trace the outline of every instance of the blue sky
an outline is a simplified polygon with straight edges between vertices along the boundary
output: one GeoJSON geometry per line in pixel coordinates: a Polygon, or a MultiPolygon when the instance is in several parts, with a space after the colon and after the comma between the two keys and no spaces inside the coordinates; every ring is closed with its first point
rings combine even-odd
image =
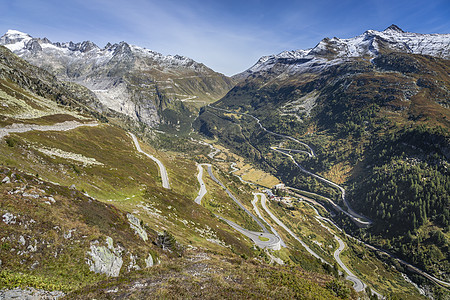
{"type": "Polygon", "coordinates": [[[405,1],[401,0],[335,0],[286,1],[282,0],[230,0],[226,1],[198,0],[0,0],[0,36],[9,29],[14,29],[28,33],[35,37],[46,37],[53,41],[79,41],[90,40],[102,47],[108,42],[114,43],[124,41],[166,54],[178,54],[188,56],[226,75],[232,75],[242,71],[253,65],[260,56],[278,53],[285,50],[305,49],[313,47],[324,37],[332,37],[349,38],[360,34],[369,29],[382,30],[394,23],[406,31],[425,33],[450,33],[450,0],[405,1]]]}

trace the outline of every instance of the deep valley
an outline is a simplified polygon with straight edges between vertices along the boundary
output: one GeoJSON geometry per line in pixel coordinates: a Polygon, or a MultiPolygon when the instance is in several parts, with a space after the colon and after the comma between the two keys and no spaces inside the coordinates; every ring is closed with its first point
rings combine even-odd
{"type": "Polygon", "coordinates": [[[39,299],[122,299],[171,298],[240,299],[449,299],[450,295],[450,108],[450,34],[422,34],[406,32],[394,25],[382,31],[369,30],[352,39],[325,38],[312,49],[285,52],[261,58],[252,68],[228,78],[187,57],[162,54],[123,42],[99,47],[91,42],[53,42],[11,29],[0,40],[0,299],[35,297],[39,299]]]}

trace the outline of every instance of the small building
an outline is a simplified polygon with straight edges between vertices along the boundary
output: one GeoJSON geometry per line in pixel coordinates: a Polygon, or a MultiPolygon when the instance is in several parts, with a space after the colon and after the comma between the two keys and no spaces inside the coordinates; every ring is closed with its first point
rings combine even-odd
{"type": "Polygon", "coordinates": [[[281,183],[276,185],[275,184],[274,189],[279,190],[277,189],[284,190],[285,188],[285,184],[281,183]]]}

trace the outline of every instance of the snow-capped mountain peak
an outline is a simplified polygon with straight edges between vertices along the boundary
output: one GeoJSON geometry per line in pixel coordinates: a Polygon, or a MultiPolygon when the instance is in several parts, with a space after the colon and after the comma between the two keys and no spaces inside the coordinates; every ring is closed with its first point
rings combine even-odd
{"type": "Polygon", "coordinates": [[[369,30],[358,36],[352,38],[344,39],[334,37],[322,39],[314,48],[305,50],[285,51],[276,55],[264,56],[260,58],[256,64],[249,69],[240,74],[236,75],[237,78],[244,78],[255,72],[277,69],[276,73],[283,72],[295,73],[302,72],[315,72],[323,68],[327,65],[338,63],[342,61],[356,57],[375,57],[382,53],[393,52],[398,52],[427,55],[448,59],[450,58],[450,34],[425,34],[406,32],[396,25],[393,24],[383,31],[369,30]]]}
{"type": "Polygon", "coordinates": [[[383,31],[369,30],[360,35],[353,38],[346,39],[332,38],[334,39],[324,38],[317,46],[313,48],[310,54],[325,56],[344,57],[354,57],[375,56],[382,52],[402,52],[416,54],[422,54],[445,58],[450,58],[450,34],[423,34],[406,32],[396,25],[393,24],[383,31]]]}
{"type": "Polygon", "coordinates": [[[3,45],[15,53],[31,51],[32,52],[47,50],[59,51],[68,52],[65,50],[72,51],[87,52],[95,49],[99,49],[97,45],[90,41],[86,41],[79,43],[67,42],[69,43],[52,43],[49,39],[45,38],[34,38],[28,34],[15,30],[8,30],[5,35],[0,38],[0,44],[3,45]]]}
{"type": "Polygon", "coordinates": [[[3,35],[0,39],[0,44],[6,46],[13,52],[23,48],[25,48],[26,43],[28,43],[32,38],[31,36],[25,33],[15,30],[8,30],[5,35],[3,35]]]}
{"type": "Polygon", "coordinates": [[[390,32],[388,31],[397,32],[404,33],[406,32],[401,29],[401,28],[394,24],[392,24],[392,25],[385,29],[383,32],[390,32]]]}
{"type": "Polygon", "coordinates": [[[13,39],[17,39],[21,38],[22,39],[31,38],[31,36],[27,34],[17,30],[11,30],[11,29],[7,31],[5,35],[6,36],[13,39]]]}
{"type": "Polygon", "coordinates": [[[75,43],[71,41],[62,43],[58,42],[53,43],[46,38],[34,38],[28,34],[15,30],[8,30],[7,33],[0,38],[0,45],[3,45],[20,56],[28,57],[42,51],[47,55],[62,57],[72,60],[96,60],[100,63],[104,63],[113,57],[118,57],[131,59],[134,55],[143,58],[149,58],[164,64],[198,68],[202,68],[202,64],[197,63],[191,59],[180,55],[164,55],[155,51],[129,44],[123,41],[122,42],[113,44],[109,43],[102,49],[91,41],[87,41],[75,43]]]}

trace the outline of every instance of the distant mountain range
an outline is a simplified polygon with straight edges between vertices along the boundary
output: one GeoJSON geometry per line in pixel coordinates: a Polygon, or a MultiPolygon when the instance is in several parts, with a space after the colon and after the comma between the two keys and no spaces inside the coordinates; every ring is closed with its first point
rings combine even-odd
{"type": "Polygon", "coordinates": [[[380,54],[396,52],[431,55],[442,58],[450,58],[450,34],[422,34],[405,32],[394,24],[383,31],[369,30],[357,37],[348,39],[326,38],[321,41],[312,49],[291,51],[286,51],[276,55],[264,56],[251,68],[230,78],[214,71],[204,65],[184,56],[174,55],[165,56],[157,52],[123,42],[107,45],[102,48],[90,41],[76,43],[70,42],[52,42],[46,38],[35,38],[21,31],[10,30],[0,38],[0,44],[5,46],[19,56],[57,76],[60,80],[78,83],[90,89],[104,106],[152,127],[164,124],[174,126],[178,130],[189,127],[182,124],[190,124],[197,113],[198,107],[222,98],[232,88],[236,82],[258,74],[269,73],[270,77],[287,76],[295,74],[320,72],[330,66],[339,64],[353,58],[358,57],[370,59],[380,54]]]}
{"type": "Polygon", "coordinates": [[[57,42],[53,43],[46,38],[34,38],[27,34],[14,30],[10,30],[0,38],[0,44],[5,46],[19,56],[37,66],[41,67],[54,74],[61,80],[74,82],[83,85],[93,91],[103,105],[153,127],[163,123],[170,123],[177,124],[188,119],[196,110],[179,102],[197,102],[203,105],[220,98],[233,86],[233,80],[212,70],[204,65],[184,56],[170,55],[165,56],[159,53],[123,42],[113,44],[109,43],[102,49],[89,40],[79,43],[68,42],[64,43],[57,42]]]}
{"type": "Polygon", "coordinates": [[[393,52],[428,55],[446,59],[450,58],[450,34],[423,34],[406,32],[395,25],[391,25],[383,31],[369,30],[356,37],[347,39],[333,38],[325,38],[321,41],[313,48],[305,50],[285,51],[279,54],[261,57],[256,64],[247,70],[239,74],[235,75],[235,78],[242,79],[259,72],[270,71],[277,73],[285,72],[289,74],[299,73],[316,72],[322,70],[328,66],[341,63],[347,59],[358,57],[373,58],[380,54],[385,54],[393,52]]]}

